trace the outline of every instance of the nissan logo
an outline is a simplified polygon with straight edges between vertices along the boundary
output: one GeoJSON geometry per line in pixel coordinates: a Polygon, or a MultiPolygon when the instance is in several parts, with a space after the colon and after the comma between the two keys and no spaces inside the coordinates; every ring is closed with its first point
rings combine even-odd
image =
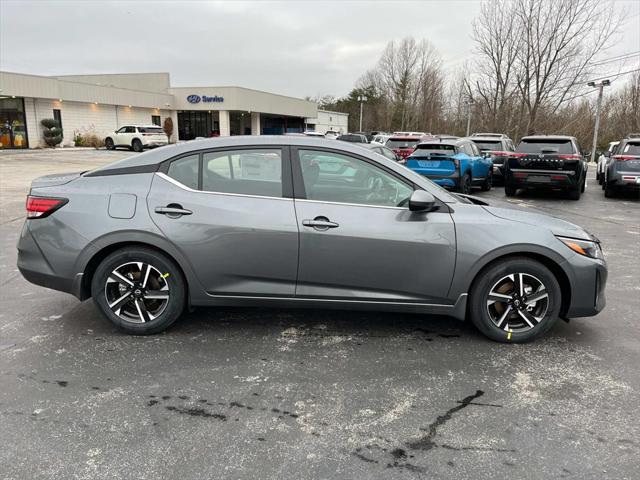
{"type": "Polygon", "coordinates": [[[187,97],[187,101],[192,104],[196,104],[200,102],[201,101],[201,97],[198,95],[193,94],[188,96],[187,97]]]}

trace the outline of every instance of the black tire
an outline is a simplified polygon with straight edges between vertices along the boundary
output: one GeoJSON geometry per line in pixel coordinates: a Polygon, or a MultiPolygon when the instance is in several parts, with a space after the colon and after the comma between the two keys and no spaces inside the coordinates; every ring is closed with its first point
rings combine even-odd
{"type": "Polygon", "coordinates": [[[612,186],[607,182],[605,182],[604,187],[604,194],[606,198],[611,198],[615,197],[615,188],[612,186]]]}
{"type": "Polygon", "coordinates": [[[493,175],[491,170],[490,170],[484,182],[481,187],[482,192],[483,191],[489,191],[492,189],[493,183],[493,175]]]}
{"type": "Polygon", "coordinates": [[[582,191],[582,187],[581,186],[577,186],[576,188],[569,189],[567,192],[567,197],[568,199],[576,201],[580,199],[582,191]]]}
{"type": "Polygon", "coordinates": [[[138,139],[134,139],[132,142],[132,149],[136,152],[142,152],[144,148],[143,147],[142,142],[138,139]]]}
{"type": "MultiPolygon", "coordinates": [[[[478,330],[491,339],[499,342],[512,343],[522,343],[529,342],[543,335],[552,328],[558,319],[561,306],[561,290],[557,279],[549,269],[539,262],[525,257],[512,257],[498,261],[479,273],[472,287],[470,294],[468,311],[472,322],[478,330]],[[540,312],[540,320],[531,327],[524,321],[514,305],[511,311],[517,313],[506,316],[506,329],[498,327],[492,318],[492,307],[488,305],[488,298],[492,288],[511,274],[517,275],[522,273],[524,279],[531,278],[539,280],[548,295],[546,299],[539,300],[546,303],[546,310],[540,312]],[[520,322],[523,326],[519,327],[520,322]]],[[[529,311],[524,307],[523,311],[529,311]]],[[[503,312],[509,308],[505,307],[503,312]]]]}
{"type": "Polygon", "coordinates": [[[471,178],[469,174],[465,173],[460,180],[457,190],[460,193],[466,194],[470,194],[471,190],[471,178]]]}
{"type": "Polygon", "coordinates": [[[105,140],[105,148],[108,150],[114,150],[115,148],[115,146],[113,140],[109,137],[108,136],[105,140]]]}
{"type": "Polygon", "coordinates": [[[182,314],[186,301],[186,283],[180,269],[175,262],[163,254],[152,249],[140,247],[125,247],[110,254],[99,264],[92,278],[91,290],[94,302],[102,313],[116,326],[127,333],[138,335],[145,335],[158,333],[170,327],[182,314]],[[135,290],[147,291],[140,288],[143,270],[148,264],[160,275],[148,274],[147,290],[153,290],[157,293],[163,293],[166,287],[167,301],[149,299],[144,296],[138,297],[144,307],[144,313],[134,307],[136,303],[135,290]],[[115,278],[113,272],[117,269],[127,268],[130,264],[133,271],[126,280],[133,285],[126,284],[122,281],[113,282],[110,278],[115,278]],[[109,307],[107,295],[125,297],[127,291],[131,292],[128,299],[124,299],[117,311],[109,307]],[[137,277],[135,269],[140,262],[144,266],[137,277]],[[137,321],[136,312],[147,319],[144,323],[137,321]],[[157,316],[153,316],[154,305],[158,305],[157,316]]]}
{"type": "Polygon", "coordinates": [[[581,193],[584,193],[586,189],[586,184],[587,180],[586,177],[586,173],[581,185],[581,190],[580,188],[581,193]]]}
{"type": "Polygon", "coordinates": [[[509,185],[505,185],[505,195],[508,197],[512,197],[516,195],[517,189],[514,187],[509,185]]]}

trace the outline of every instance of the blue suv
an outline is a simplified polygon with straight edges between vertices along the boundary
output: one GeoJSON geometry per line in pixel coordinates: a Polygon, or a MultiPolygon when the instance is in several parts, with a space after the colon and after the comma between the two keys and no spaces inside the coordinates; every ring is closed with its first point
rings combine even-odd
{"type": "Polygon", "coordinates": [[[467,138],[451,140],[432,140],[418,144],[414,152],[407,159],[406,166],[417,173],[430,179],[439,185],[466,194],[470,193],[472,186],[479,186],[484,192],[492,189],[493,173],[493,163],[491,158],[482,154],[475,143],[467,138]]]}

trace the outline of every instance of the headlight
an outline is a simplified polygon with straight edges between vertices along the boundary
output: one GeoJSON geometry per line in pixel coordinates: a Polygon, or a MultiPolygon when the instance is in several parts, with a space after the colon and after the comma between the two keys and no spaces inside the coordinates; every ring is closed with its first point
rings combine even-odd
{"type": "Polygon", "coordinates": [[[571,238],[563,237],[556,237],[564,243],[564,244],[577,253],[584,256],[596,259],[604,259],[604,257],[601,249],[599,243],[592,241],[580,240],[571,238]]]}

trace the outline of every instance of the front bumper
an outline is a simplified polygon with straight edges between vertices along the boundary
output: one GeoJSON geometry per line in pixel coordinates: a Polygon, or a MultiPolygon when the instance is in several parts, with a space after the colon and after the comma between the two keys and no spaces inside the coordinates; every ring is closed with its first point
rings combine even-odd
{"type": "Polygon", "coordinates": [[[568,261],[571,273],[569,278],[571,290],[571,299],[567,310],[565,316],[569,318],[594,316],[604,309],[606,302],[605,290],[608,274],[607,267],[605,261],[591,259],[577,254],[568,261]]]}

